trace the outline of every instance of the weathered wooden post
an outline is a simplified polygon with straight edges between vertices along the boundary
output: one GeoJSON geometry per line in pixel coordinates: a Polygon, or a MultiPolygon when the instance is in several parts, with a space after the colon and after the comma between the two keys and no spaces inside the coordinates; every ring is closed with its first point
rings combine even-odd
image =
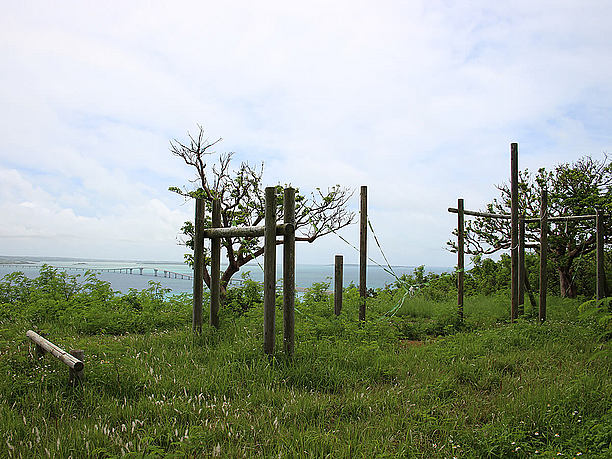
{"type": "MultiPolygon", "coordinates": [[[[38,359],[42,358],[44,355],[46,351],[45,350],[39,343],[35,338],[34,335],[30,336],[29,332],[25,334],[33,341],[35,345],[35,354],[38,359]]],[[[41,333],[40,337],[46,339],[46,334],[41,333]]]]}
{"type": "Polygon", "coordinates": [[[276,273],[276,212],[275,187],[266,187],[265,192],[265,218],[264,241],[264,352],[269,355],[273,354],[275,345],[275,295],[276,273]]]}
{"type": "MultiPolygon", "coordinates": [[[[210,291],[210,325],[219,328],[220,292],[220,272],[221,250],[221,238],[217,237],[211,239],[211,268],[210,291]]],[[[215,228],[221,227],[221,217],[220,202],[218,198],[213,201],[212,216],[212,227],[215,228]]]]}
{"type": "Polygon", "coordinates": [[[518,262],[518,276],[519,280],[518,287],[518,315],[524,315],[525,291],[525,280],[526,276],[525,257],[525,218],[522,214],[519,219],[519,239],[518,262]]]}
{"type": "MultiPolygon", "coordinates": [[[[203,286],[204,272],[204,255],[203,251],[204,240],[202,233],[204,226],[204,200],[201,198],[196,198],[195,213],[194,242],[194,267],[193,300],[193,310],[192,321],[193,331],[197,333],[201,333],[202,329],[203,286]]],[[[167,270],[164,270],[164,277],[166,277],[167,270]]],[[[155,272],[157,276],[157,270],[155,272]]]]}
{"type": "Polygon", "coordinates": [[[540,227],[540,284],[539,307],[539,318],[540,324],[546,320],[547,282],[547,259],[548,245],[547,238],[548,234],[547,195],[547,189],[542,187],[541,192],[540,227]]]}
{"type": "Polygon", "coordinates": [[[458,302],[458,316],[460,321],[462,322],[464,317],[464,267],[465,269],[464,262],[464,202],[463,198],[459,198],[457,207],[458,211],[458,224],[457,228],[458,246],[457,254],[458,256],[458,273],[457,280],[458,302]]]}
{"type": "Polygon", "coordinates": [[[334,312],[337,317],[341,314],[342,305],[343,283],[343,255],[335,255],[334,283],[334,312]]]}
{"type": "Polygon", "coordinates": [[[284,333],[283,338],[284,350],[289,356],[293,355],[294,349],[295,295],[295,188],[286,188],[284,191],[284,222],[285,224],[283,254],[283,317],[284,333]]]}
{"type": "Polygon", "coordinates": [[[604,217],[601,211],[597,209],[596,214],[596,252],[597,274],[596,295],[598,300],[607,297],[604,258],[604,236],[604,217]]]}
{"type": "Polygon", "coordinates": [[[535,310],[537,306],[537,304],[528,277],[526,273],[524,278],[525,284],[525,288],[528,294],[531,305],[533,310],[535,310]]]}
{"type": "Polygon", "coordinates": [[[511,143],[511,321],[514,322],[516,320],[518,311],[518,287],[519,283],[518,256],[518,143],[511,143]]]}
{"type": "Polygon", "coordinates": [[[359,321],[365,321],[366,314],[367,280],[367,201],[367,186],[361,186],[360,199],[360,253],[359,276],[359,290],[360,296],[359,321]]]}

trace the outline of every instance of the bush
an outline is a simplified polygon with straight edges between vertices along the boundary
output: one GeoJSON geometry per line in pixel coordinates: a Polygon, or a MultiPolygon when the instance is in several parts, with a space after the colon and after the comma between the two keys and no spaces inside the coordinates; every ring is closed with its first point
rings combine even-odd
{"type": "Polygon", "coordinates": [[[6,275],[0,282],[0,321],[22,321],[29,327],[40,327],[46,324],[57,324],[71,327],[80,332],[92,334],[99,333],[120,334],[130,332],[142,332],[189,323],[191,316],[191,299],[188,295],[168,296],[171,290],[162,288],[160,283],[149,281],[149,288],[139,291],[132,289],[125,295],[113,291],[109,283],[98,279],[94,273],[88,271],[82,279],[80,275],[72,276],[44,264],[37,279],[30,279],[20,272],[16,272],[6,275]]]}
{"type": "Polygon", "coordinates": [[[242,274],[242,281],[239,287],[228,288],[223,304],[223,306],[231,311],[236,316],[242,315],[250,309],[263,305],[263,285],[251,280],[249,271],[242,274]]]}
{"type": "Polygon", "coordinates": [[[579,306],[580,318],[584,320],[590,320],[594,321],[596,327],[600,328],[600,338],[603,342],[612,339],[612,298],[605,298],[600,300],[591,300],[583,303],[579,306]]]}

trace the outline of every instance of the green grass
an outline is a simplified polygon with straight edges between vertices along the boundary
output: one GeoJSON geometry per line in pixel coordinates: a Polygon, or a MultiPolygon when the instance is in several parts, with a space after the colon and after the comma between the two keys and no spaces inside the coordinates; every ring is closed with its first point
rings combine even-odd
{"type": "MultiPolygon", "coordinates": [[[[597,325],[577,319],[578,302],[551,298],[548,323],[541,325],[523,319],[512,325],[507,322],[508,297],[467,297],[465,326],[457,323],[454,300],[435,302],[417,297],[406,299],[394,317],[383,316],[400,300],[400,292],[382,292],[368,303],[368,324],[358,326],[356,293],[347,292],[342,319],[333,316],[330,299],[319,297],[300,302],[296,316],[296,350],[293,360],[283,356],[281,330],[277,335],[277,354],[271,359],[264,356],[261,306],[238,318],[226,312],[219,331],[206,329],[200,337],[193,337],[187,318],[162,330],[144,334],[91,334],[89,329],[42,322],[37,327],[63,348],[83,348],[86,353],[85,382],[75,387],[67,385],[67,368],[48,355],[37,361],[24,333],[32,324],[24,319],[0,322],[0,429],[5,433],[0,446],[0,457],[106,457],[127,454],[137,457],[185,456],[260,457],[529,457],[537,453],[538,457],[610,457],[612,453],[612,345],[599,341],[597,325]]],[[[283,322],[278,310],[277,321],[279,329],[283,322]]]]}

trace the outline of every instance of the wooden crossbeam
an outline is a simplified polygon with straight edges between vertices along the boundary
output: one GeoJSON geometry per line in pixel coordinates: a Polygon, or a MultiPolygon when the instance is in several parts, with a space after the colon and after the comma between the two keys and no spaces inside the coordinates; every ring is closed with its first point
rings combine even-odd
{"type": "MultiPolygon", "coordinates": [[[[512,215],[506,214],[499,214],[475,211],[463,210],[464,215],[497,219],[510,219],[512,215]]],[[[549,222],[564,221],[576,221],[592,219],[596,218],[595,214],[589,215],[568,216],[548,217],[547,220],[549,222]]],[[[540,222],[541,218],[539,217],[529,217],[524,219],[526,223],[531,223],[540,222]]],[[[448,212],[457,214],[460,211],[456,208],[448,208],[448,212]]]]}

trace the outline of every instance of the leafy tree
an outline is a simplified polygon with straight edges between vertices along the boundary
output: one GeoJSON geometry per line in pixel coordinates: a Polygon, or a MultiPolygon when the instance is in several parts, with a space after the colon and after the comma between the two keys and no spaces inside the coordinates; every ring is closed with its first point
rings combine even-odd
{"type": "MultiPolygon", "coordinates": [[[[175,139],[170,142],[170,152],[180,158],[189,166],[193,167],[198,175],[191,182],[196,189],[170,187],[169,190],[177,193],[188,199],[199,197],[203,198],[208,209],[212,209],[212,203],[217,197],[220,201],[221,213],[221,223],[223,227],[240,226],[256,226],[263,223],[265,215],[265,194],[262,185],[263,163],[258,167],[254,167],[243,161],[237,169],[230,168],[233,153],[217,154],[212,148],[223,139],[209,141],[205,136],[203,127],[198,125],[198,134],[194,136],[188,133],[188,139],[185,143],[175,139]],[[218,156],[217,161],[209,161],[209,157],[218,156]]],[[[352,194],[351,190],[336,185],[324,191],[318,189],[307,197],[296,191],[295,201],[296,241],[306,241],[311,243],[320,237],[331,233],[352,223],[354,219],[354,213],[348,210],[346,205],[352,194]]],[[[222,245],[225,249],[228,265],[221,277],[221,294],[225,296],[228,282],[244,265],[262,255],[264,251],[261,238],[222,238],[222,245]]],[[[188,220],[181,229],[186,237],[180,242],[193,249],[194,223],[188,220]]],[[[277,194],[277,219],[281,220],[283,212],[282,192],[277,194]]],[[[211,227],[212,223],[210,212],[206,212],[205,227],[211,227]]],[[[204,281],[210,287],[210,274],[206,267],[204,273],[204,281]]],[[[185,254],[186,260],[192,264],[192,254],[185,254]]],[[[204,255],[208,260],[208,249],[204,255]]],[[[282,244],[282,240],[278,240],[276,244],[282,244]]],[[[278,185],[278,192],[283,188],[278,185]]]]}
{"type": "MultiPolygon", "coordinates": [[[[542,167],[535,175],[526,170],[519,172],[519,213],[527,217],[539,217],[541,193],[542,188],[548,189],[548,217],[579,215],[593,215],[598,209],[608,215],[612,212],[612,166],[606,154],[601,161],[585,156],[573,163],[563,163],[548,171],[542,167]]],[[[592,253],[596,247],[595,219],[549,223],[549,256],[559,276],[560,292],[562,296],[575,297],[577,293],[575,278],[577,262],[592,253]]],[[[490,254],[511,247],[510,220],[475,217],[467,221],[465,234],[466,254],[490,254]]],[[[504,214],[510,214],[511,197],[509,184],[505,183],[496,187],[501,195],[486,206],[485,212],[504,214]]],[[[526,243],[539,253],[539,223],[530,223],[526,229],[526,243]]],[[[612,220],[608,218],[604,223],[606,235],[612,230],[612,220]]],[[[456,243],[450,240],[448,244],[456,251],[456,243]]]]}

